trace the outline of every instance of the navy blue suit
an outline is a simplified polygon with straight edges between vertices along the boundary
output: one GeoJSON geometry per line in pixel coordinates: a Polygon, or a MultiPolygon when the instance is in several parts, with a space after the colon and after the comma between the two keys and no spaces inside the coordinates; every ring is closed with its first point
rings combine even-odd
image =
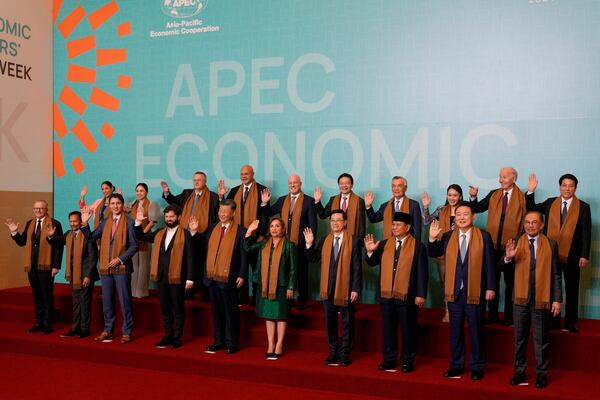
{"type": "MultiPolygon", "coordinates": [[[[421,211],[420,207],[418,202],[412,199],[408,199],[409,201],[409,213],[411,217],[411,225],[410,234],[415,237],[417,241],[421,241],[422,222],[421,211]]],[[[371,223],[377,223],[383,221],[386,208],[390,202],[389,200],[380,205],[379,209],[375,212],[373,206],[366,210],[366,214],[368,218],[371,223]]],[[[386,236],[391,234],[388,232],[383,232],[386,236]]],[[[405,201],[407,198],[405,196],[405,201]]]]}
{"type": "MultiPolygon", "coordinates": [[[[469,324],[469,331],[471,342],[471,348],[470,367],[472,371],[479,371],[483,370],[485,363],[484,330],[485,294],[487,290],[496,290],[496,276],[494,272],[493,242],[488,232],[481,230],[483,238],[482,272],[481,279],[481,296],[479,304],[467,304],[468,282],[468,274],[469,268],[468,255],[471,250],[470,244],[465,259],[461,260],[459,251],[457,255],[454,291],[454,302],[448,302],[451,334],[450,339],[451,353],[450,368],[462,370],[464,368],[465,352],[464,321],[466,316],[469,324]],[[461,281],[464,286],[461,290],[461,281]]],[[[441,241],[428,242],[428,249],[430,257],[437,257],[445,255],[449,240],[452,236],[453,230],[444,234],[441,241]]]]}
{"type": "MultiPolygon", "coordinates": [[[[318,224],[315,204],[313,197],[304,195],[301,212],[298,235],[298,242],[296,246],[298,258],[297,273],[298,301],[302,303],[308,300],[308,274],[309,262],[304,251],[305,247],[305,241],[303,233],[305,228],[310,228],[316,238],[318,224]]],[[[286,223],[287,234],[286,236],[289,240],[292,223],[292,215],[282,216],[281,214],[285,198],[289,196],[287,195],[280,197],[270,208],[268,215],[272,217],[279,214],[286,223]]]]}

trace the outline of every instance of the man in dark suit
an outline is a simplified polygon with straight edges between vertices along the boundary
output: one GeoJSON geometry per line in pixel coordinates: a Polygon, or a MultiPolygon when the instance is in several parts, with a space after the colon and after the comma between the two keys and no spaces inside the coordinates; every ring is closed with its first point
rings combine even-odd
{"type": "MultiPolygon", "coordinates": [[[[308,274],[309,262],[304,251],[305,247],[305,241],[303,233],[304,229],[310,228],[315,236],[317,233],[317,220],[314,199],[302,192],[302,182],[300,176],[293,174],[288,177],[288,183],[289,193],[278,198],[274,205],[270,206],[270,217],[280,215],[286,222],[286,238],[296,245],[298,259],[297,270],[298,308],[303,309],[308,298],[309,289],[308,286],[308,274]]],[[[265,206],[269,207],[268,202],[265,206]]]]}
{"type": "MultiPolygon", "coordinates": [[[[558,249],[559,267],[564,275],[566,304],[563,331],[578,333],[577,323],[578,319],[579,290],[580,274],[581,269],[588,266],[591,246],[591,213],[589,204],[579,199],[575,195],[578,183],[577,178],[571,174],[562,175],[559,180],[560,196],[549,198],[540,204],[535,204],[534,192],[537,187],[537,177],[532,173],[528,186],[529,191],[526,197],[527,209],[541,212],[545,217],[546,223],[544,227],[544,233],[551,239],[557,242],[558,249]]],[[[560,315],[557,315],[554,322],[555,327],[560,327],[560,315]]]]}
{"type": "MultiPolygon", "coordinates": [[[[201,171],[196,171],[193,176],[193,189],[185,189],[178,195],[173,195],[170,191],[169,185],[164,181],[160,182],[163,192],[162,196],[168,204],[176,204],[180,207],[181,215],[179,224],[183,229],[187,229],[191,216],[194,216],[198,222],[198,238],[203,238],[202,234],[213,224],[218,220],[219,196],[207,188],[207,177],[205,173],[201,171]]],[[[200,266],[191,271],[195,274],[192,281],[199,282],[203,279],[202,274],[203,268],[201,264],[205,261],[206,255],[202,253],[206,246],[199,240],[194,240],[192,248],[194,264],[200,266]]],[[[202,301],[208,301],[208,289],[202,285],[198,285],[195,289],[200,291],[202,295],[202,301]]]]}
{"type": "Polygon", "coordinates": [[[395,370],[397,366],[398,344],[398,322],[402,332],[402,349],[401,353],[402,371],[407,373],[413,370],[417,346],[417,327],[418,307],[425,304],[428,281],[428,259],[425,245],[410,235],[412,219],[410,213],[396,212],[393,218],[391,230],[392,237],[376,243],[372,234],[368,234],[365,238],[366,260],[369,266],[381,266],[379,270],[379,282],[376,286],[376,298],[380,304],[382,320],[382,345],[383,361],[379,366],[379,370],[386,371],[395,370]]]}
{"type": "Polygon", "coordinates": [[[73,321],[70,329],[60,337],[70,337],[78,335],[82,338],[90,336],[92,298],[95,282],[99,280],[99,275],[96,267],[98,260],[98,249],[95,241],[87,240],[80,230],[82,221],[80,211],[74,211],[69,214],[69,224],[71,229],[64,235],[58,235],[54,226],[48,226],[47,235],[48,241],[54,245],[67,246],[65,278],[70,284],[73,306],[73,321]]]}
{"type": "Polygon", "coordinates": [[[469,185],[470,203],[475,213],[488,212],[487,218],[486,231],[491,235],[494,246],[494,268],[496,276],[495,280],[498,286],[494,289],[497,295],[488,303],[489,314],[487,323],[500,323],[498,314],[499,306],[499,293],[500,277],[503,272],[505,285],[504,298],[504,326],[513,326],[512,305],[514,277],[512,269],[502,270],[500,261],[503,256],[505,243],[510,239],[514,239],[519,236],[522,231],[522,221],[526,211],[525,196],[516,184],[518,175],[516,169],[512,167],[502,167],[499,172],[499,180],[500,188],[490,191],[486,197],[480,201],[477,200],[478,188],[469,185]]]}
{"type": "MultiPolygon", "coordinates": [[[[235,222],[240,225],[246,230],[255,219],[260,221],[259,227],[256,231],[258,242],[266,234],[267,228],[267,218],[268,208],[264,206],[268,201],[268,191],[265,186],[255,181],[253,167],[249,165],[243,165],[240,171],[240,178],[241,184],[228,191],[222,179],[219,181],[218,192],[219,200],[226,198],[236,202],[235,222]]],[[[245,281],[239,292],[240,304],[248,302],[249,290],[249,283],[245,281]]],[[[248,267],[253,271],[257,268],[256,264],[257,260],[257,254],[247,256],[248,267]]],[[[255,297],[256,291],[256,284],[252,283],[252,292],[255,297]]]]}
{"type": "Polygon", "coordinates": [[[206,352],[212,354],[219,350],[225,349],[226,354],[236,353],[239,349],[240,318],[238,290],[248,278],[248,265],[246,252],[242,249],[246,229],[235,222],[236,202],[230,199],[226,199],[221,202],[218,214],[219,222],[213,226],[205,233],[207,237],[205,241],[207,258],[205,264],[204,284],[210,288],[210,294],[214,331],[214,343],[207,347],[206,352]]]}
{"type": "Polygon", "coordinates": [[[34,218],[28,221],[22,234],[18,232],[19,223],[10,218],[5,223],[10,231],[11,237],[19,247],[26,246],[25,259],[25,268],[32,291],[35,310],[35,324],[27,331],[31,333],[40,332],[44,334],[52,333],[53,325],[54,297],[53,290],[54,278],[61,268],[63,250],[62,246],[51,245],[46,238],[48,225],[55,226],[57,234],[62,234],[62,227],[59,221],[52,219],[48,214],[48,203],[44,200],[39,200],[33,203],[34,218]]]}
{"type": "Polygon", "coordinates": [[[191,215],[188,221],[189,231],[180,226],[181,210],[177,204],[171,204],[164,209],[165,227],[151,232],[144,233],[142,224],[144,217],[143,209],[139,208],[136,216],[135,227],[136,235],[140,241],[154,243],[152,252],[151,279],[157,283],[158,292],[164,328],[164,337],[154,346],[158,348],[176,348],[181,347],[185,318],[185,290],[193,289],[194,270],[194,262],[192,246],[192,237],[197,236],[196,232],[198,222],[195,216],[191,215]]]}
{"type": "Polygon", "coordinates": [[[318,186],[314,191],[314,196],[317,213],[320,219],[325,219],[330,217],[333,210],[342,210],[346,214],[347,222],[346,228],[355,238],[359,238],[359,246],[363,244],[362,239],[365,235],[365,227],[366,223],[365,214],[365,203],[363,199],[352,191],[354,181],[352,176],[348,173],[342,173],[337,179],[339,191],[339,195],[331,196],[325,207],[321,204],[322,194],[321,190],[318,186]]]}
{"type": "Polygon", "coordinates": [[[506,245],[505,255],[501,261],[505,267],[515,269],[515,297],[514,306],[515,328],[515,373],[510,381],[510,385],[518,385],[526,381],[526,357],[530,326],[533,325],[534,351],[536,358],[536,388],[542,388],[548,385],[547,371],[548,367],[549,339],[549,322],[551,314],[555,316],[560,315],[560,307],[562,299],[562,288],[561,275],[558,265],[558,256],[556,242],[541,234],[544,225],[542,214],[536,211],[529,211],[525,216],[523,227],[526,233],[517,240],[509,240],[506,245]]]}
{"type": "Polygon", "coordinates": [[[421,241],[421,234],[422,222],[420,206],[418,202],[406,196],[407,185],[407,181],[404,177],[398,176],[393,176],[391,184],[393,197],[389,200],[381,204],[378,210],[374,211],[372,207],[374,200],[373,193],[369,191],[365,195],[365,200],[366,214],[370,222],[373,223],[384,221],[383,236],[384,240],[392,235],[391,232],[392,219],[395,213],[400,212],[408,213],[411,217],[410,227],[410,233],[417,241],[421,241]]]}
{"type": "Polygon", "coordinates": [[[132,336],[133,316],[131,286],[131,275],[133,271],[133,264],[131,259],[138,249],[138,242],[134,227],[134,221],[123,212],[124,199],[121,194],[113,193],[109,198],[109,204],[112,214],[110,218],[102,220],[100,225],[91,233],[88,224],[91,213],[87,209],[82,214],[82,226],[81,230],[89,240],[100,240],[99,264],[102,289],[102,297],[104,320],[104,328],[102,333],[95,338],[96,341],[109,342],[113,340],[115,313],[114,296],[117,291],[123,316],[122,336],[120,342],[124,344],[129,343],[132,336]]]}
{"type": "Polygon", "coordinates": [[[439,257],[443,255],[446,268],[445,285],[445,299],[448,303],[451,335],[450,333],[451,354],[450,367],[443,375],[449,379],[462,375],[464,368],[465,351],[464,334],[464,321],[466,316],[468,321],[471,346],[470,366],[472,380],[483,380],[485,360],[484,327],[485,301],[494,298],[496,285],[493,261],[493,244],[489,234],[473,225],[475,215],[469,203],[462,202],[455,208],[455,230],[444,233],[441,240],[436,240],[441,231],[438,221],[432,221],[429,233],[428,252],[430,257],[439,257]]]}
{"type": "Polygon", "coordinates": [[[333,209],[330,214],[330,220],[331,232],[325,237],[321,239],[318,245],[314,246],[314,234],[310,228],[306,228],[304,232],[306,251],[308,258],[311,262],[321,261],[320,297],[323,301],[329,349],[329,355],[323,362],[327,365],[334,365],[349,366],[351,362],[349,357],[354,341],[354,323],[355,303],[358,299],[361,290],[362,280],[361,247],[358,238],[354,237],[346,228],[346,215],[341,209],[333,209]],[[342,333],[341,344],[338,335],[338,313],[340,313],[342,322],[342,333]]]}

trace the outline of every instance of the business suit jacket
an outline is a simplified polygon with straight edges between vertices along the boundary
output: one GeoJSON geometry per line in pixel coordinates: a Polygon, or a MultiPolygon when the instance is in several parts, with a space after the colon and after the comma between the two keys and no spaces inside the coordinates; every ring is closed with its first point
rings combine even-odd
{"type": "MultiPolygon", "coordinates": [[[[204,285],[209,287],[214,286],[221,289],[236,289],[236,282],[237,278],[242,278],[247,282],[248,274],[248,267],[247,254],[243,248],[244,237],[246,232],[246,229],[240,225],[238,228],[230,264],[229,269],[229,277],[228,282],[219,282],[208,277],[206,273],[206,259],[204,262],[204,272],[203,277],[204,285]]],[[[210,237],[214,229],[221,229],[221,223],[216,223],[209,228],[202,236],[204,236],[203,241],[205,248],[204,254],[208,254],[208,245],[210,237]]],[[[234,221],[230,222],[230,226],[235,223],[234,221]]]]}
{"type": "MultiPolygon", "coordinates": [[[[480,306],[485,306],[485,292],[488,290],[496,290],[496,281],[495,268],[493,259],[494,249],[492,240],[490,235],[487,231],[481,230],[483,241],[482,271],[481,286],[481,299],[480,306]]],[[[460,260],[460,250],[457,254],[455,279],[454,296],[456,300],[460,290],[460,282],[463,281],[463,286],[464,293],[468,293],[468,267],[469,269],[468,255],[472,248],[470,244],[464,262],[460,260]]],[[[449,241],[454,231],[449,231],[444,233],[440,241],[428,242],[428,252],[430,257],[439,257],[445,254],[449,241]]]]}
{"type": "MultiPolygon", "coordinates": [[[[192,237],[188,230],[184,230],[184,249],[181,264],[180,284],[185,284],[186,280],[194,281],[193,268],[194,264],[193,260],[192,237]]],[[[174,237],[171,241],[165,252],[166,231],[159,245],[160,247],[158,265],[158,272],[157,282],[162,283],[168,283],[169,269],[171,253],[174,243],[174,237]]],[[[135,227],[135,232],[139,241],[150,243],[154,243],[155,236],[162,230],[168,228],[164,228],[145,233],[143,231],[143,226],[141,225],[135,227]]],[[[182,229],[180,225],[177,229],[182,229]]],[[[195,236],[200,236],[197,232],[195,236]]]]}
{"type": "MultiPolygon", "coordinates": [[[[13,237],[11,234],[11,237],[19,247],[24,247],[28,240],[34,240],[35,225],[37,220],[34,218],[26,222],[24,232],[22,233],[17,232],[13,237]],[[34,224],[30,233],[29,237],[25,235],[31,223],[34,224]]],[[[53,268],[60,269],[62,264],[63,247],[59,245],[51,245],[51,267],[53,268]]],[[[55,235],[63,235],[62,226],[59,221],[46,216],[46,218],[50,218],[55,229],[55,235]]],[[[32,273],[35,265],[35,271],[37,268],[38,255],[33,245],[31,254],[32,260],[32,273]]]]}
{"type": "MultiPolygon", "coordinates": [[[[489,202],[492,196],[498,189],[498,188],[490,191],[486,196],[486,197],[479,201],[477,199],[471,200],[469,202],[471,206],[474,213],[482,213],[488,211],[489,207],[489,202]]],[[[496,243],[497,238],[492,238],[492,242],[496,246],[494,248],[499,250],[503,250],[505,242],[509,239],[515,239],[513,238],[503,238],[501,239],[503,243],[496,243]]],[[[520,227],[516,230],[520,233],[522,233],[522,227],[520,227]]],[[[499,299],[497,296],[495,300],[499,299]]],[[[511,202],[513,200],[511,196],[511,202]]],[[[517,236],[521,236],[518,233],[517,236]]]]}
{"type": "MultiPolygon", "coordinates": [[[[316,211],[313,197],[304,194],[304,197],[301,210],[301,216],[299,226],[297,249],[298,247],[302,252],[305,247],[305,241],[303,233],[305,228],[310,228],[316,238],[318,224],[316,211]]],[[[272,217],[279,214],[286,224],[286,229],[290,228],[292,220],[289,215],[285,216],[281,215],[281,213],[285,198],[289,195],[285,195],[278,198],[276,202],[272,206],[268,206],[268,215],[272,217]]]]}
{"type": "MultiPolygon", "coordinates": [[[[362,276],[361,253],[360,241],[356,237],[352,236],[346,231],[343,238],[344,241],[349,239],[352,240],[352,251],[349,283],[348,300],[352,291],[360,294],[362,286],[362,276]]],[[[333,250],[328,264],[329,270],[328,293],[328,297],[332,302],[335,291],[337,266],[337,262],[334,258],[333,250]]],[[[307,249],[304,248],[310,262],[317,262],[321,260],[322,249],[325,240],[325,236],[319,242],[317,246],[313,245],[307,249]]]]}
{"type": "MultiPolygon", "coordinates": [[[[168,204],[175,204],[179,205],[182,211],[189,197],[195,193],[195,189],[184,189],[180,194],[176,196],[169,192],[166,196],[164,192],[163,192],[162,196],[168,204]]],[[[205,188],[204,191],[208,191],[210,196],[209,204],[208,219],[208,224],[209,226],[217,221],[218,219],[219,199],[217,194],[205,188]]]]}
{"type": "MultiPolygon", "coordinates": [[[[379,303],[391,303],[396,300],[400,304],[404,304],[415,305],[415,297],[421,297],[426,298],[428,285],[429,268],[426,248],[423,243],[416,241],[413,255],[413,259],[408,289],[408,295],[406,301],[390,298],[381,298],[381,268],[379,268],[378,279],[376,286],[376,298],[379,303]]],[[[397,240],[393,237],[381,241],[371,256],[366,255],[366,261],[369,266],[375,267],[381,265],[381,260],[385,246],[388,240],[397,240]]],[[[400,248],[400,257],[406,257],[407,255],[403,253],[404,249],[400,248]]]]}
{"type": "MultiPolygon", "coordinates": [[[[409,199],[409,213],[411,217],[411,225],[410,234],[419,242],[421,241],[422,223],[421,210],[418,202],[412,199],[409,199]]],[[[386,208],[390,202],[390,199],[380,205],[378,211],[374,211],[373,206],[366,210],[367,217],[371,223],[377,223],[383,221],[386,208]]],[[[384,232],[385,236],[390,235],[392,233],[384,232]]]]}
{"type": "MultiPolygon", "coordinates": [[[[580,205],[579,214],[567,260],[567,264],[572,265],[578,265],[579,259],[583,257],[589,260],[590,256],[591,242],[591,213],[589,204],[579,199],[580,205]]],[[[543,203],[535,204],[535,197],[534,193],[526,194],[526,199],[527,211],[532,210],[540,212],[544,215],[545,219],[544,234],[547,234],[548,224],[550,216],[550,209],[554,200],[558,197],[553,197],[546,199],[543,203]]]]}
{"type": "MultiPolygon", "coordinates": [[[[351,232],[352,235],[359,239],[360,244],[362,247],[362,238],[364,238],[365,234],[366,219],[365,216],[365,206],[364,199],[353,192],[351,196],[356,196],[358,199],[357,216],[358,221],[356,227],[356,232],[351,232]]],[[[331,196],[328,202],[324,208],[320,202],[316,203],[316,207],[317,213],[320,219],[324,219],[330,217],[333,207],[333,203],[335,196],[331,196]]]]}
{"type": "MultiPolygon", "coordinates": [[[[559,267],[558,260],[558,254],[557,243],[548,237],[552,251],[552,257],[551,261],[552,265],[552,268],[550,276],[551,284],[551,291],[550,303],[555,302],[562,302],[562,275],[559,267]]],[[[515,268],[515,263],[514,259],[507,263],[505,261],[505,257],[501,257],[499,263],[502,267],[506,267],[515,268]]],[[[520,237],[516,239],[516,243],[519,241],[520,237]]],[[[535,304],[535,299],[533,299],[533,300],[535,304]]],[[[529,296],[532,294],[530,292],[529,296]]],[[[532,300],[530,296],[530,301],[532,300]]]]}
{"type": "MultiPolygon", "coordinates": [[[[113,238],[108,238],[110,241],[110,255],[109,259],[119,258],[122,264],[126,266],[126,272],[130,274],[133,273],[133,265],[132,258],[138,250],[138,241],[135,232],[135,225],[134,220],[130,218],[123,212],[119,218],[126,218],[126,228],[127,232],[126,247],[123,253],[119,254],[112,254],[113,238]]],[[[107,220],[103,219],[100,224],[99,227],[90,232],[89,226],[82,227],[81,230],[89,240],[105,240],[107,239],[102,237],[104,226],[107,220]]]]}
{"type": "MultiPolygon", "coordinates": [[[[81,279],[88,278],[93,282],[99,281],[99,276],[97,268],[98,256],[98,248],[95,241],[89,240],[84,236],[85,243],[84,244],[82,258],[82,270],[81,279]]],[[[51,239],[47,239],[52,245],[61,246],[66,246],[66,238],[71,229],[63,235],[59,235],[55,234],[51,239]]],[[[73,271],[71,271],[71,276],[73,276],[73,271]]],[[[80,235],[84,233],[80,231],[80,235]]]]}
{"type": "MultiPolygon", "coordinates": [[[[258,236],[265,236],[268,229],[268,223],[267,219],[268,213],[268,206],[261,207],[261,192],[267,187],[257,182],[253,182],[256,186],[257,190],[257,202],[256,217],[260,222],[257,232],[258,236]]],[[[244,185],[243,184],[234,187],[230,190],[226,197],[228,199],[234,200],[238,190],[243,189],[244,185]]],[[[236,213],[238,214],[242,213],[241,204],[237,204],[236,213]]]]}

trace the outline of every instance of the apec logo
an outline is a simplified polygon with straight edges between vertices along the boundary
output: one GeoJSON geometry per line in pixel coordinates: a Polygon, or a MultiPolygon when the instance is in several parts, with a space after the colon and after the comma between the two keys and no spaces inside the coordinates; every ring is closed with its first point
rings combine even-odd
{"type": "Polygon", "coordinates": [[[191,17],[201,12],[207,6],[208,0],[162,0],[162,11],[168,16],[176,18],[186,18],[191,17]]]}

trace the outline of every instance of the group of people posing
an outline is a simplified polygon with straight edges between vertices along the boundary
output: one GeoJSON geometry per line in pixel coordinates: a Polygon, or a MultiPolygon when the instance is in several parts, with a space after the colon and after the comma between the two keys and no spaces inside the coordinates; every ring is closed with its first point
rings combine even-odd
{"type": "Polygon", "coordinates": [[[251,286],[258,316],[265,318],[268,343],[265,358],[276,360],[283,356],[283,342],[293,298],[301,309],[309,298],[308,275],[310,263],[320,263],[319,299],[323,302],[329,349],[325,364],[348,366],[354,339],[354,313],[362,288],[362,261],[378,270],[376,297],[381,309],[383,361],[378,369],[412,371],[417,350],[417,309],[426,302],[429,272],[428,257],[434,258],[445,303],[444,322],[449,322],[451,355],[447,378],[463,375],[465,362],[464,319],[468,320],[471,349],[469,365],[473,381],[485,377],[484,324],[489,323],[499,323],[499,281],[504,274],[504,325],[515,327],[515,373],[509,382],[515,386],[526,382],[526,348],[532,324],[536,362],[536,388],[548,385],[548,340],[551,327],[577,333],[577,325],[580,269],[587,266],[590,252],[591,218],[589,205],[575,196],[578,179],[569,173],[559,177],[560,195],[536,204],[534,193],[538,184],[535,174],[529,176],[525,193],[516,184],[517,170],[506,166],[499,171],[500,187],[478,200],[478,188],[469,186],[469,198],[464,200],[461,185],[449,185],[445,204],[430,212],[431,200],[426,192],[421,197],[423,213],[418,202],[406,196],[407,180],[397,175],[391,181],[392,196],[376,208],[372,191],[361,197],[353,191],[353,177],[345,172],[338,177],[339,192],[323,205],[321,188],[315,188],[312,197],[302,191],[302,180],[297,174],[288,177],[288,192],[272,203],[270,189],[255,181],[253,167],[245,164],[240,171],[240,185],[229,190],[221,179],[216,193],[209,190],[205,172],[195,172],[192,187],[175,196],[166,182],[161,181],[163,199],[169,204],[163,211],[165,228],[153,229],[159,218],[158,205],[147,198],[148,188],[143,182],[136,186],[136,201],[129,206],[109,181],[102,182],[103,197],[89,206],[85,201],[86,189],[82,190],[78,211],[69,213],[70,230],[64,234],[60,222],[50,217],[46,201],[35,201],[32,218],[19,233],[19,223],[11,219],[5,221],[16,244],[26,247],[25,264],[35,303],[35,323],[28,332],[52,333],[53,283],[62,263],[63,247],[66,247],[66,280],[70,283],[73,296],[73,324],[63,336],[90,336],[91,303],[94,281],[101,280],[104,327],[94,340],[105,342],[114,340],[115,291],[124,315],[120,343],[131,342],[133,325],[132,298],[148,296],[148,277],[156,283],[164,325],[164,336],[155,347],[174,348],[182,346],[186,293],[202,287],[202,298],[210,298],[214,330],[213,343],[204,351],[234,353],[239,350],[240,320],[239,305],[247,301],[251,286]],[[384,222],[381,239],[365,231],[367,217],[371,223],[384,222]],[[474,226],[475,214],[488,211],[486,230],[474,226]],[[317,238],[317,219],[329,219],[330,230],[317,238]],[[564,321],[561,326],[562,277],[565,281],[566,305],[564,321]],[[422,225],[429,225],[428,239],[421,240],[422,225]],[[402,333],[402,347],[398,350],[398,327],[402,333]],[[341,317],[342,335],[338,336],[338,313],[341,317]]]}

